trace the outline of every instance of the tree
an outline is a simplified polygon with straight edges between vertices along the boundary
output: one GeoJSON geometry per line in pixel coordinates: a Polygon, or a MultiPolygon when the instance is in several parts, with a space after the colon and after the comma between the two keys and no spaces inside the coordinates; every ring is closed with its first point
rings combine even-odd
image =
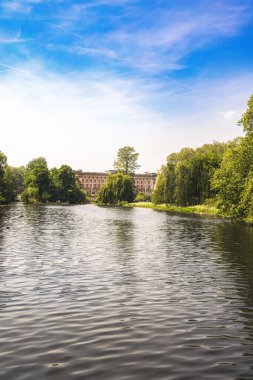
{"type": "Polygon", "coordinates": [[[18,167],[6,166],[5,173],[4,172],[5,193],[6,199],[10,202],[17,200],[18,195],[22,193],[24,190],[24,186],[25,168],[23,167],[18,167]]]}
{"type": "Polygon", "coordinates": [[[4,173],[7,163],[7,158],[0,150],[0,181],[3,177],[4,173]]]}
{"type": "Polygon", "coordinates": [[[121,173],[116,174],[112,174],[108,176],[106,181],[104,185],[100,189],[97,196],[96,201],[97,203],[115,205],[121,202],[133,202],[135,193],[133,178],[128,175],[121,173]]]}
{"type": "Polygon", "coordinates": [[[247,104],[248,108],[247,109],[243,114],[241,118],[238,122],[238,126],[239,125],[243,126],[244,130],[247,134],[252,133],[253,133],[253,95],[251,95],[249,100],[247,104]]]}
{"type": "Polygon", "coordinates": [[[85,192],[81,189],[80,184],[72,168],[67,165],[62,165],[59,169],[55,168],[51,169],[50,173],[51,183],[52,181],[51,190],[51,198],[50,200],[55,202],[57,201],[61,202],[76,203],[82,203],[87,202],[88,198],[85,192]]]}
{"type": "Polygon", "coordinates": [[[152,193],[151,197],[151,201],[155,204],[161,204],[166,203],[166,181],[165,170],[165,166],[162,166],[162,167],[158,175],[155,188],[152,193]]]}
{"type": "Polygon", "coordinates": [[[136,196],[134,200],[136,202],[148,202],[150,200],[150,196],[147,193],[143,192],[139,192],[136,196]]]}
{"type": "Polygon", "coordinates": [[[253,171],[250,171],[246,179],[244,188],[242,193],[241,200],[241,205],[240,203],[241,209],[243,214],[249,222],[253,223],[253,171]]]}
{"type": "Polygon", "coordinates": [[[220,167],[214,174],[212,181],[212,186],[218,193],[217,197],[219,204],[219,208],[227,215],[247,218],[253,221],[253,208],[252,204],[253,198],[253,120],[253,96],[252,94],[247,104],[249,106],[238,122],[238,125],[242,125],[246,133],[245,137],[236,139],[230,146],[225,154],[220,167]]]}
{"type": "Polygon", "coordinates": [[[226,214],[232,216],[247,217],[249,210],[249,199],[251,199],[252,193],[252,182],[253,160],[253,135],[248,134],[243,138],[236,140],[236,144],[232,144],[225,154],[220,167],[214,174],[212,181],[213,188],[218,192],[217,196],[219,204],[219,208],[226,214]]]}
{"type": "Polygon", "coordinates": [[[4,176],[7,163],[7,158],[0,150],[0,204],[8,203],[6,199],[5,194],[4,195],[5,189],[4,176]]]}
{"type": "Polygon", "coordinates": [[[219,168],[223,155],[229,144],[215,142],[212,144],[206,144],[203,146],[194,150],[190,148],[183,148],[179,153],[173,153],[168,156],[166,165],[163,165],[158,176],[155,189],[152,194],[152,202],[156,204],[162,203],[169,204],[175,204],[179,206],[201,204],[208,198],[213,197],[217,191],[213,188],[211,188],[211,179],[216,169],[219,168]]]}
{"type": "Polygon", "coordinates": [[[133,174],[137,168],[141,167],[137,164],[139,153],[136,153],[134,148],[129,146],[126,146],[119,149],[117,154],[117,158],[114,162],[114,168],[124,173],[125,174],[133,174]]]}
{"type": "Polygon", "coordinates": [[[51,185],[51,181],[49,171],[47,164],[46,159],[42,157],[33,160],[29,162],[26,169],[25,182],[26,188],[22,195],[22,200],[29,202],[39,201],[40,202],[45,202],[50,200],[51,185]]]}

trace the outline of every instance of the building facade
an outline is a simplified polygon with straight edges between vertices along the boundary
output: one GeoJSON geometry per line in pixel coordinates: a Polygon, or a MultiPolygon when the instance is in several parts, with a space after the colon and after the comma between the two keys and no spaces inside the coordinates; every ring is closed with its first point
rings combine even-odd
{"type": "MultiPolygon", "coordinates": [[[[86,191],[88,195],[92,196],[96,194],[99,190],[101,186],[105,183],[108,175],[116,171],[100,172],[84,172],[81,170],[76,171],[76,175],[80,182],[82,187],[82,189],[86,191]]],[[[144,192],[150,195],[155,187],[157,174],[155,173],[147,173],[142,174],[134,174],[133,176],[136,192],[144,192]]]]}

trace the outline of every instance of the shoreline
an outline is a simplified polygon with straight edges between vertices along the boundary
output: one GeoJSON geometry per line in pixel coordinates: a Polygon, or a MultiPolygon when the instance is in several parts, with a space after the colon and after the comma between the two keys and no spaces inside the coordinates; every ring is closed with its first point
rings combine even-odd
{"type": "Polygon", "coordinates": [[[215,217],[220,219],[243,223],[247,225],[253,226],[253,219],[245,218],[234,218],[227,215],[221,214],[218,208],[213,206],[204,205],[188,206],[179,206],[162,204],[156,205],[151,202],[134,202],[130,203],[121,205],[126,208],[132,208],[136,207],[141,208],[147,208],[152,209],[158,211],[162,211],[180,214],[194,215],[199,216],[203,215],[204,216],[215,217]]]}
{"type": "Polygon", "coordinates": [[[156,205],[151,202],[131,202],[133,203],[123,204],[123,207],[130,208],[138,207],[141,208],[147,208],[162,211],[168,211],[178,213],[192,214],[201,215],[201,214],[205,215],[209,215],[223,217],[219,214],[219,210],[216,207],[203,205],[189,206],[180,206],[161,204],[156,205]]]}

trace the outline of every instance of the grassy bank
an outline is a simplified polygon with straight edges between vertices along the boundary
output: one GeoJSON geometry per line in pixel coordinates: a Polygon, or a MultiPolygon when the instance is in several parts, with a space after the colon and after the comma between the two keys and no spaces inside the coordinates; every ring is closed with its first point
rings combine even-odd
{"type": "Polygon", "coordinates": [[[213,206],[208,205],[204,205],[188,206],[184,207],[164,204],[156,205],[150,202],[135,202],[131,203],[122,204],[123,207],[127,207],[131,208],[136,207],[144,208],[148,208],[156,210],[172,212],[179,213],[191,214],[200,215],[204,215],[217,216],[221,218],[232,219],[230,220],[239,221],[245,223],[249,225],[253,225],[253,217],[241,218],[233,218],[228,215],[222,214],[218,208],[213,206]]]}
{"type": "Polygon", "coordinates": [[[124,204],[124,207],[133,207],[150,208],[156,210],[175,212],[191,214],[201,214],[214,215],[218,215],[219,210],[216,207],[205,205],[188,206],[184,207],[164,204],[156,205],[150,202],[132,202],[134,203],[124,204]]]}

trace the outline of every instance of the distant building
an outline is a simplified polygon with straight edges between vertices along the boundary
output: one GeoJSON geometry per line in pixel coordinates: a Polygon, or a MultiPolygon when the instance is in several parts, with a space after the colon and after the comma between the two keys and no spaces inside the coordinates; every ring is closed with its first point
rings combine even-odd
{"type": "MultiPolygon", "coordinates": [[[[80,182],[82,187],[89,195],[93,195],[97,193],[102,185],[106,182],[107,176],[110,174],[117,173],[117,171],[111,170],[104,172],[84,172],[81,170],[77,170],[76,175],[80,182]]],[[[133,177],[135,186],[137,192],[145,192],[150,195],[155,186],[157,174],[155,173],[150,173],[146,172],[143,174],[134,174],[133,177]]]]}

